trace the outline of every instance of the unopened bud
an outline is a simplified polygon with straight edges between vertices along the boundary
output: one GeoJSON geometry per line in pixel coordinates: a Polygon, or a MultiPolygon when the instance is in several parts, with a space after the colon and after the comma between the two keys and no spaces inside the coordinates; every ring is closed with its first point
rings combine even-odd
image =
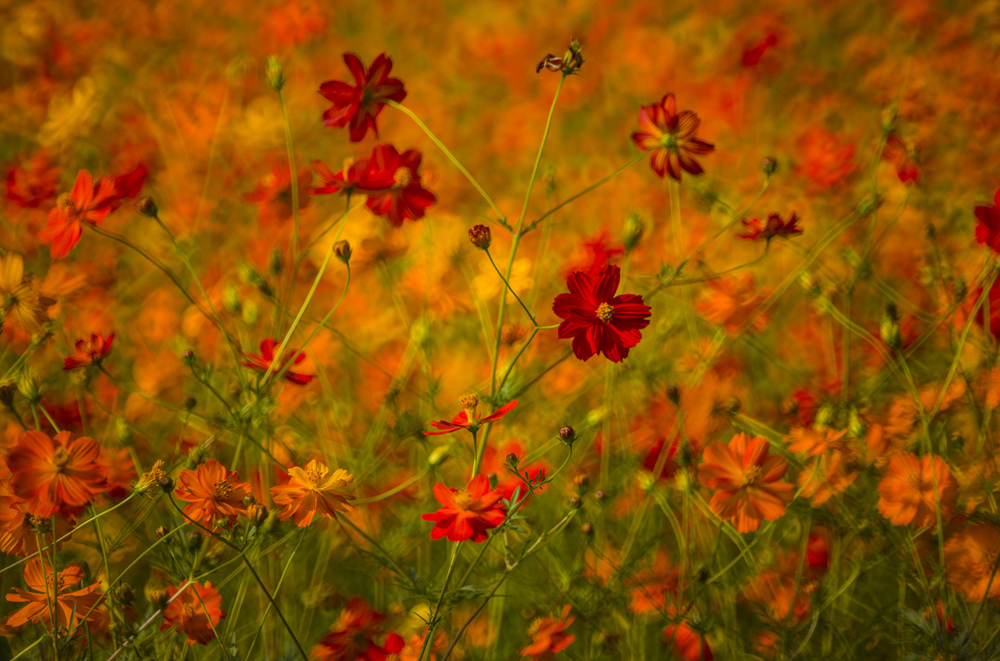
{"type": "Polygon", "coordinates": [[[623,244],[626,252],[631,252],[639,243],[643,235],[645,228],[644,224],[639,216],[635,213],[631,213],[627,218],[623,230],[623,244]]]}
{"type": "Polygon", "coordinates": [[[269,254],[268,263],[268,269],[272,276],[275,276],[281,273],[283,266],[283,258],[279,251],[275,250],[269,254]]]}
{"type": "Polygon", "coordinates": [[[573,509],[577,509],[581,507],[582,503],[581,498],[577,495],[573,495],[570,500],[570,505],[573,509]]]}
{"type": "Polygon", "coordinates": [[[898,102],[894,100],[888,103],[884,108],[881,115],[881,125],[884,132],[888,133],[892,132],[895,127],[898,116],[899,109],[898,102]]]}
{"type": "Polygon", "coordinates": [[[593,534],[593,528],[592,524],[588,523],[584,523],[581,527],[581,532],[585,535],[589,536],[593,534]]]}
{"type": "Polygon", "coordinates": [[[676,385],[672,385],[667,388],[666,393],[668,398],[675,406],[679,405],[680,397],[680,393],[679,389],[676,385]]]}
{"type": "Polygon", "coordinates": [[[282,67],[277,57],[272,55],[267,58],[266,65],[266,77],[269,84],[275,91],[280,91],[286,82],[286,78],[282,67]]]}
{"type": "Polygon", "coordinates": [[[491,229],[485,225],[476,225],[468,231],[469,237],[472,244],[477,248],[483,250],[488,250],[491,245],[492,241],[491,229]]]}
{"type": "Polygon", "coordinates": [[[514,468],[518,467],[519,459],[516,453],[509,453],[506,457],[506,464],[514,468]]]}
{"type": "Polygon", "coordinates": [[[158,215],[158,207],[155,201],[148,195],[144,195],[137,200],[134,206],[136,212],[144,216],[151,218],[156,218],[158,215]]]}
{"type": "Polygon", "coordinates": [[[161,610],[166,607],[170,597],[168,591],[165,589],[154,589],[149,592],[149,601],[154,607],[161,610]]]}
{"type": "Polygon", "coordinates": [[[163,492],[168,494],[172,492],[174,487],[174,483],[172,479],[168,476],[164,476],[158,480],[158,484],[163,492]]]}
{"type": "Polygon", "coordinates": [[[223,291],[223,303],[225,307],[229,312],[234,313],[240,312],[242,304],[240,294],[236,287],[228,284],[223,291]]]}
{"type": "Polygon", "coordinates": [[[334,251],[337,258],[344,264],[349,264],[352,254],[352,249],[348,241],[342,240],[336,243],[334,247],[334,251]]]}
{"type": "Polygon", "coordinates": [[[186,366],[190,367],[194,365],[196,361],[195,353],[189,349],[182,352],[182,361],[186,366]]]}
{"type": "Polygon", "coordinates": [[[428,458],[428,463],[431,467],[435,467],[439,466],[449,458],[450,446],[444,445],[436,448],[431,452],[428,458]]]}
{"type": "Polygon", "coordinates": [[[158,538],[163,538],[170,531],[164,526],[160,526],[154,531],[158,538]]]}
{"type": "Polygon", "coordinates": [[[880,335],[883,342],[894,351],[900,349],[901,345],[901,336],[897,313],[894,305],[890,303],[884,311],[880,325],[880,335]]]}
{"type": "Polygon", "coordinates": [[[771,157],[765,157],[761,163],[761,168],[765,175],[769,176],[776,172],[778,168],[778,162],[775,158],[771,157]]]}
{"type": "Polygon", "coordinates": [[[572,444],[575,440],[575,432],[573,428],[569,426],[564,426],[559,430],[559,434],[560,438],[564,443],[568,444],[572,444]]]}
{"type": "Polygon", "coordinates": [[[112,592],[112,597],[118,604],[125,605],[131,604],[134,599],[134,592],[132,586],[126,582],[114,588],[112,592]]]}
{"type": "Polygon", "coordinates": [[[17,388],[22,397],[32,405],[36,405],[40,402],[42,395],[41,390],[30,369],[25,369],[20,372],[17,383],[17,388]]]}

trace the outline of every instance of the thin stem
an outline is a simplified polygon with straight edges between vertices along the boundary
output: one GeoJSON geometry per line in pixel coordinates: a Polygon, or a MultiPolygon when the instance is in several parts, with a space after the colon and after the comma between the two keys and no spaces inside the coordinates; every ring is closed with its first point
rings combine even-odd
{"type": "Polygon", "coordinates": [[[432,611],[427,634],[424,639],[424,641],[418,661],[422,661],[432,639],[436,628],[441,607],[445,597],[450,580],[456,564],[457,559],[460,553],[462,542],[456,542],[452,549],[452,555],[446,573],[440,594],[432,611]]]}
{"type": "Polygon", "coordinates": [[[492,257],[488,249],[484,251],[498,276],[500,277],[506,287],[519,303],[526,314],[532,322],[534,326],[538,327],[538,325],[533,315],[512,287],[509,282],[500,271],[492,257]]]}

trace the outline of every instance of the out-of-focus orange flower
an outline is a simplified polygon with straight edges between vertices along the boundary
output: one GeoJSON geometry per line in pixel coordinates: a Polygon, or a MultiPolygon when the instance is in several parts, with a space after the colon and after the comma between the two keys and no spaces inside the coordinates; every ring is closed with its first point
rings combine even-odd
{"type": "Polygon", "coordinates": [[[304,467],[294,467],[289,469],[289,484],[271,487],[270,492],[274,502],[283,507],[280,516],[281,521],[292,518],[297,526],[302,527],[308,526],[316,515],[325,518],[336,518],[336,512],[346,512],[350,510],[349,500],[354,498],[346,489],[353,481],[353,477],[345,470],[339,469],[329,476],[329,467],[320,461],[312,460],[304,467]]]}
{"type": "Polygon", "coordinates": [[[383,53],[377,56],[370,68],[366,68],[358,56],[352,53],[345,53],[343,58],[355,81],[354,85],[338,81],[327,81],[321,84],[319,93],[333,104],[323,114],[324,124],[331,127],[340,127],[349,126],[351,142],[360,142],[370,129],[378,136],[377,119],[387,101],[402,102],[407,95],[401,80],[389,76],[392,66],[392,59],[383,53]]]}
{"type": "Polygon", "coordinates": [[[30,274],[25,274],[23,258],[20,254],[9,252],[0,258],[0,313],[16,323],[26,332],[33,334],[42,330],[42,326],[49,321],[48,308],[55,304],[55,300],[42,294],[34,277],[30,274]]]}
{"type": "Polygon", "coordinates": [[[125,198],[135,198],[140,191],[147,173],[145,166],[139,165],[132,172],[112,178],[106,176],[95,183],[89,170],[80,170],[72,192],[59,196],[55,208],[49,212],[46,227],[38,234],[41,243],[51,243],[51,256],[55,259],[66,257],[79,240],[82,233],[82,224],[87,223],[96,226],[121,205],[125,198]]]}
{"type": "Polygon", "coordinates": [[[758,436],[751,439],[747,433],[739,433],[727,445],[720,442],[711,443],[704,451],[704,462],[699,469],[699,479],[703,485],[716,491],[710,502],[711,509],[722,519],[733,522],[738,532],[743,533],[757,530],[763,520],[776,520],[782,516],[791,497],[792,484],[780,481],[787,469],[787,463],[779,456],[769,456],[769,445],[766,439],[758,436]]]}
{"type": "Polygon", "coordinates": [[[822,128],[812,128],[804,133],[798,141],[798,146],[801,159],[796,171],[805,176],[820,188],[829,188],[844,180],[856,168],[854,163],[855,145],[847,143],[842,143],[836,135],[822,128]]]}
{"type": "Polygon", "coordinates": [[[685,619],[677,624],[667,626],[663,632],[663,641],[673,646],[674,654],[684,661],[713,661],[714,657],[710,648],[703,635],[690,626],[685,619]]]}
{"type": "Polygon", "coordinates": [[[439,435],[452,433],[461,429],[476,430],[483,424],[493,422],[500,419],[517,406],[518,401],[514,400],[501,407],[486,417],[480,418],[477,411],[478,407],[478,398],[474,393],[460,397],[464,410],[456,415],[451,421],[441,420],[429,423],[430,425],[440,431],[430,432],[421,432],[425,435],[439,435]]]}
{"type": "MultiPolygon", "coordinates": [[[[274,224],[282,223],[293,217],[292,188],[291,175],[287,161],[278,159],[274,161],[270,172],[262,177],[255,189],[244,196],[245,200],[258,203],[258,217],[261,227],[267,228],[274,224]]],[[[310,199],[308,193],[312,180],[312,171],[307,167],[302,167],[297,174],[298,200],[298,209],[300,210],[308,206],[310,199]]]]}
{"type": "Polygon", "coordinates": [[[635,613],[640,614],[658,611],[663,612],[676,597],[679,591],[681,583],[679,568],[671,565],[667,554],[661,551],[657,555],[654,565],[637,573],[630,582],[631,586],[629,609],[635,613]]]}
{"type": "Polygon", "coordinates": [[[470,540],[477,543],[487,540],[487,531],[500,525],[506,517],[506,509],[499,503],[503,495],[497,490],[491,490],[488,479],[483,475],[475,475],[464,490],[459,490],[437,483],[433,489],[435,497],[442,506],[437,512],[423,514],[421,519],[436,523],[431,532],[431,538],[435,540],[445,537],[451,541],[463,541],[470,540]]]}
{"type": "Polygon", "coordinates": [[[222,607],[222,596],[213,586],[211,582],[199,583],[189,583],[180,595],[176,596],[179,590],[177,586],[168,586],[166,590],[168,598],[172,600],[164,609],[161,631],[176,626],[178,631],[186,636],[188,644],[192,646],[197,643],[207,645],[216,637],[213,630],[227,614],[222,607]]]}
{"type": "Polygon", "coordinates": [[[286,0],[275,4],[270,9],[261,27],[261,32],[263,36],[271,38],[277,44],[282,46],[303,44],[308,42],[325,31],[327,24],[327,16],[321,4],[308,0],[286,0]]]}
{"type": "Polygon", "coordinates": [[[357,597],[350,600],[329,632],[311,651],[311,657],[320,661],[386,661],[389,654],[398,654],[404,647],[404,639],[396,633],[390,633],[381,645],[375,641],[382,636],[382,623],[385,619],[385,614],[373,610],[364,599],[357,597]]]}
{"type": "Polygon", "coordinates": [[[687,110],[677,113],[675,95],[669,92],[660,101],[649,106],[642,106],[639,115],[640,130],[632,134],[632,141],[643,151],[653,151],[651,159],[651,168],[662,178],[667,174],[678,182],[682,180],[682,170],[693,175],[703,174],[704,170],[693,156],[709,154],[714,151],[714,146],[695,137],[701,121],[694,112],[687,110]]]}
{"type": "Polygon", "coordinates": [[[59,628],[71,629],[86,621],[95,623],[103,614],[103,608],[94,608],[101,596],[97,591],[100,587],[100,582],[81,589],[72,589],[83,580],[84,573],[82,565],[72,564],[57,574],[52,566],[34,557],[25,564],[24,579],[29,590],[13,588],[14,594],[6,594],[6,601],[27,604],[7,618],[7,625],[13,627],[21,626],[29,622],[52,627],[52,611],[59,628]]]}
{"type": "Polygon", "coordinates": [[[758,309],[766,298],[766,293],[756,288],[754,276],[748,272],[739,276],[725,277],[706,281],[709,289],[697,305],[697,310],[701,316],[711,323],[721,326],[731,336],[735,335],[745,328],[756,331],[762,331],[768,324],[768,315],[758,309]]]}
{"type": "Polygon", "coordinates": [[[75,356],[66,357],[63,370],[71,370],[76,368],[100,363],[110,352],[115,336],[114,332],[105,338],[99,333],[93,333],[90,337],[77,340],[75,344],[75,356]]]}
{"type": "MultiPolygon", "coordinates": [[[[15,495],[9,480],[0,480],[0,552],[23,557],[36,553],[39,549],[40,533],[43,547],[51,539],[49,526],[53,520],[33,516],[28,509],[27,502],[15,495]]],[[[71,531],[75,523],[72,519],[60,518],[55,519],[55,535],[57,539],[71,531]]],[[[62,546],[61,541],[56,547],[57,552],[62,546]]]]}
{"type": "Polygon", "coordinates": [[[195,470],[185,470],[179,475],[174,495],[180,500],[190,503],[184,510],[184,514],[208,528],[214,527],[217,519],[226,519],[230,525],[234,523],[239,515],[245,513],[246,509],[243,498],[251,493],[249,484],[241,481],[237,473],[226,469],[217,459],[210,459],[195,470]]]}
{"type": "Polygon", "coordinates": [[[946,573],[949,583],[960,592],[967,601],[977,603],[988,597],[993,600],[1000,600],[1000,571],[997,571],[997,560],[1000,555],[1000,532],[991,524],[983,523],[965,528],[950,538],[944,547],[946,573]]]}
{"type": "Polygon", "coordinates": [[[106,479],[105,470],[100,461],[100,448],[94,439],[87,437],[72,439],[69,431],[62,431],[53,438],[39,431],[32,430],[22,434],[7,456],[7,465],[12,474],[11,483],[14,493],[26,501],[28,510],[32,515],[44,518],[49,517],[61,510],[67,515],[79,511],[95,497],[104,491],[106,479]]]}
{"type": "MultiPolygon", "coordinates": [[[[417,633],[412,634],[410,638],[405,644],[402,650],[397,653],[398,661],[422,661],[421,656],[423,649],[425,637],[427,632],[425,630],[423,634],[417,633]]],[[[437,657],[435,653],[444,649],[447,645],[447,638],[443,632],[438,631],[430,647],[429,653],[423,658],[429,661],[436,661],[437,657]]],[[[386,661],[397,661],[397,660],[390,657],[386,661]]]]}
{"type": "Polygon", "coordinates": [[[912,525],[919,527],[934,525],[937,520],[938,505],[940,505],[942,519],[947,520],[954,509],[958,490],[957,482],[953,479],[947,463],[940,457],[926,455],[921,458],[912,453],[905,452],[894,455],[890,460],[885,475],[879,485],[878,490],[881,496],[877,506],[880,513],[895,525],[912,525]]]}
{"type": "Polygon", "coordinates": [[[576,617],[569,617],[571,606],[566,604],[558,618],[540,618],[533,621],[529,628],[528,633],[532,638],[532,642],[521,651],[522,657],[528,657],[538,660],[545,660],[554,658],[556,654],[570,645],[575,639],[574,635],[565,633],[576,617]]]}
{"type": "MultiPolygon", "coordinates": [[[[247,361],[242,364],[258,371],[266,373],[275,360],[275,348],[281,344],[272,338],[265,338],[260,345],[260,355],[246,354],[247,361]]],[[[271,373],[279,371],[290,361],[297,366],[307,359],[304,352],[297,353],[294,349],[285,351],[279,363],[271,373]]],[[[315,375],[302,374],[289,369],[284,370],[283,378],[296,385],[305,385],[311,382],[315,375]]]]}
{"type": "Polygon", "coordinates": [[[25,208],[36,208],[55,195],[57,189],[59,177],[59,169],[44,150],[39,150],[30,158],[24,166],[12,167],[8,172],[6,179],[6,195],[11,202],[25,208]]]}

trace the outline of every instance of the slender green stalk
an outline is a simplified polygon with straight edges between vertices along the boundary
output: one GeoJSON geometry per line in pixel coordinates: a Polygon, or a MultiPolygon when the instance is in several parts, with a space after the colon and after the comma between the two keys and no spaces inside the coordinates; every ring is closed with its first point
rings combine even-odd
{"type": "Polygon", "coordinates": [[[533,315],[509,283],[508,279],[501,273],[488,249],[484,250],[484,251],[498,276],[500,277],[506,287],[519,303],[524,311],[535,327],[539,326],[538,325],[533,315]]]}
{"type": "Polygon", "coordinates": [[[438,618],[456,562],[461,550],[462,542],[456,542],[452,548],[452,553],[439,596],[431,614],[428,631],[424,639],[421,651],[417,661],[423,661],[424,657],[428,650],[430,643],[433,639],[438,622],[438,618]]]}

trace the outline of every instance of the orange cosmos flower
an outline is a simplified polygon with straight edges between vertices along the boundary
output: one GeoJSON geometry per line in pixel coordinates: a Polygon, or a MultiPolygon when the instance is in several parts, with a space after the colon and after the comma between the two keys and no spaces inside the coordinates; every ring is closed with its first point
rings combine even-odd
{"type": "MultiPolygon", "coordinates": [[[[279,347],[281,343],[272,338],[266,338],[260,344],[261,355],[246,354],[247,361],[243,365],[258,371],[266,373],[271,367],[275,360],[275,349],[279,347]]],[[[281,371],[290,360],[293,366],[300,364],[307,359],[305,353],[294,350],[286,350],[273,370],[271,374],[281,371]]],[[[315,375],[302,374],[294,371],[290,367],[283,372],[283,379],[297,385],[305,385],[311,382],[315,375]]]]}
{"type": "Polygon", "coordinates": [[[767,291],[757,289],[753,275],[749,273],[711,280],[705,282],[711,291],[706,293],[696,307],[698,313],[710,323],[721,326],[731,337],[746,329],[757,331],[763,330],[769,323],[768,315],[758,310],[767,298],[767,291]]]}
{"type": "Polygon", "coordinates": [[[977,603],[988,597],[994,600],[1000,599],[1000,573],[995,574],[998,555],[1000,555],[1000,531],[990,524],[984,523],[965,528],[950,539],[945,545],[945,562],[947,578],[950,584],[961,593],[967,601],[977,603]]]}
{"type": "Polygon", "coordinates": [[[178,631],[187,635],[187,643],[192,646],[197,643],[207,645],[215,638],[213,630],[228,614],[221,607],[222,601],[220,593],[212,586],[211,582],[189,584],[180,595],[175,597],[179,590],[174,586],[167,586],[166,591],[170,601],[164,610],[161,631],[177,625],[178,631]]]}
{"type": "Polygon", "coordinates": [[[566,648],[575,640],[575,636],[564,631],[574,622],[575,617],[569,617],[571,605],[565,605],[559,618],[540,618],[533,621],[529,628],[528,633],[532,638],[532,643],[520,651],[521,655],[538,660],[551,659],[559,652],[566,648]]]}
{"type": "Polygon", "coordinates": [[[487,540],[487,531],[500,525],[506,517],[506,510],[499,502],[503,496],[499,490],[490,490],[489,480],[481,473],[472,479],[465,490],[454,489],[438,483],[433,488],[435,497],[443,507],[434,513],[423,514],[421,519],[436,522],[431,532],[431,538],[436,540],[446,536],[451,541],[462,541],[471,540],[476,543],[487,540]]]}
{"type": "Polygon", "coordinates": [[[353,481],[353,476],[343,469],[339,469],[329,476],[329,467],[323,463],[312,459],[305,468],[295,467],[289,469],[289,482],[285,485],[270,487],[270,493],[275,503],[283,507],[279,517],[282,521],[292,517],[298,527],[309,526],[316,514],[324,518],[335,518],[336,512],[346,512],[350,510],[349,500],[355,497],[346,491],[353,481]]]}
{"type": "Polygon", "coordinates": [[[776,520],[782,516],[791,497],[792,484],[780,481],[787,469],[787,463],[780,456],[769,456],[769,446],[767,440],[759,436],[751,439],[747,433],[739,433],[727,445],[719,442],[711,443],[703,452],[704,461],[699,470],[699,479],[703,485],[716,491],[710,502],[711,510],[721,518],[732,522],[740,533],[758,530],[762,520],[776,520]]]}
{"type": "Polygon", "coordinates": [[[672,566],[666,553],[660,551],[654,565],[636,574],[629,584],[636,586],[631,590],[629,609],[633,612],[639,614],[665,610],[668,606],[668,600],[673,601],[678,594],[681,584],[680,572],[678,566],[672,566]]]}
{"type": "Polygon", "coordinates": [[[943,519],[948,520],[956,502],[958,486],[943,458],[926,455],[920,459],[913,453],[898,453],[890,459],[887,471],[878,488],[881,497],[878,503],[878,511],[894,525],[912,525],[919,527],[934,525],[937,520],[936,514],[939,503],[943,519]],[[934,488],[935,482],[937,487],[936,495],[934,488]]]}
{"type": "Polygon", "coordinates": [[[44,518],[49,517],[62,510],[67,517],[77,513],[95,497],[104,491],[106,480],[106,470],[100,461],[100,447],[92,438],[84,437],[72,439],[69,430],[57,434],[54,439],[39,431],[29,431],[22,434],[7,456],[7,465],[12,474],[11,485],[15,495],[27,501],[27,509],[32,515],[44,518]]]}
{"type": "Polygon", "coordinates": [[[110,352],[115,336],[114,332],[105,338],[99,333],[93,333],[90,337],[77,340],[75,344],[75,356],[66,357],[64,363],[64,372],[76,368],[100,363],[110,352]]]}
{"type": "Polygon", "coordinates": [[[7,625],[13,627],[21,626],[29,622],[44,625],[51,628],[54,610],[57,624],[60,628],[71,629],[85,621],[95,622],[103,613],[103,608],[95,608],[101,596],[97,591],[101,584],[96,583],[81,589],[73,590],[83,579],[83,566],[74,563],[56,575],[53,567],[34,558],[25,565],[24,578],[29,591],[13,588],[14,594],[6,594],[7,601],[27,604],[7,619],[7,625]]]}
{"type": "Polygon", "coordinates": [[[185,515],[207,527],[213,527],[217,519],[225,518],[231,526],[239,515],[245,513],[246,509],[243,498],[251,493],[250,484],[241,481],[237,473],[226,469],[221,463],[214,459],[210,459],[195,470],[184,470],[179,476],[174,494],[179,499],[190,503],[184,510],[185,515]]]}
{"type": "MultiPolygon", "coordinates": [[[[26,501],[16,497],[9,482],[0,480],[0,552],[23,557],[35,554],[39,549],[39,537],[41,533],[43,548],[51,539],[51,519],[33,516],[28,509],[26,501]]],[[[76,521],[56,518],[55,537],[60,538],[72,530],[76,521]]],[[[62,543],[56,545],[56,551],[61,549],[62,543]]]]}

